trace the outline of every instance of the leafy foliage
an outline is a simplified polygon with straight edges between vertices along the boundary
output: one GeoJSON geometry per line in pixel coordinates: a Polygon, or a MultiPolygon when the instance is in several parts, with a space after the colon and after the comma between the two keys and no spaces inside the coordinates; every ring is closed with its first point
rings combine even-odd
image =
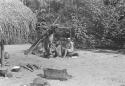
{"type": "MultiPolygon", "coordinates": [[[[36,5],[40,7],[36,7],[35,11],[33,10],[36,14],[39,21],[37,22],[42,22],[40,21],[45,20],[46,24],[49,25],[53,23],[57,18],[57,17],[61,17],[60,18],[57,23],[60,25],[66,26],[67,27],[72,27],[70,28],[69,28],[71,33],[70,35],[71,37],[75,42],[75,46],[78,48],[87,48],[106,47],[111,47],[122,48],[124,44],[125,40],[125,1],[123,0],[36,0],[39,2],[44,1],[45,4],[43,5],[36,5]]],[[[28,6],[31,7],[33,6],[28,6]]]]}

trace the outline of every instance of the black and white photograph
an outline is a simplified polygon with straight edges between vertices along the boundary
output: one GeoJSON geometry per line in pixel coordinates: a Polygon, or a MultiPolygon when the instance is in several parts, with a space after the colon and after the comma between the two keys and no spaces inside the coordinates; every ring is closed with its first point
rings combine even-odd
{"type": "Polygon", "coordinates": [[[125,0],[0,0],[0,86],[125,86],[125,0]]]}

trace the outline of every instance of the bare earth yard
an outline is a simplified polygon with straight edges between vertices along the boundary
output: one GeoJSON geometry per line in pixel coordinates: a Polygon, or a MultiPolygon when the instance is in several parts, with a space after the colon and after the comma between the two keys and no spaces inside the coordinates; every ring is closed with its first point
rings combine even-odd
{"type": "MultiPolygon", "coordinates": [[[[101,52],[88,51],[81,50],[77,51],[79,53],[79,57],[77,58],[55,58],[47,59],[39,57],[32,55],[25,56],[23,53],[23,50],[26,50],[31,45],[7,45],[5,48],[6,51],[9,52],[10,56],[10,59],[8,60],[11,65],[12,66],[21,64],[32,63],[36,64],[41,65],[42,68],[50,68],[62,69],[66,68],[67,69],[69,74],[73,76],[73,78],[68,80],[68,81],[49,80],[48,81],[51,85],[52,86],[125,86],[125,55],[121,54],[109,53],[103,53],[105,52],[99,53],[101,52]]],[[[17,73],[13,73],[13,77],[11,78],[4,78],[0,77],[0,86],[19,86],[27,84],[32,82],[33,79],[37,77],[37,74],[42,73],[43,73],[43,70],[41,69],[42,70],[37,70],[33,72],[32,72],[25,70],[21,70],[21,71],[17,73]]]]}

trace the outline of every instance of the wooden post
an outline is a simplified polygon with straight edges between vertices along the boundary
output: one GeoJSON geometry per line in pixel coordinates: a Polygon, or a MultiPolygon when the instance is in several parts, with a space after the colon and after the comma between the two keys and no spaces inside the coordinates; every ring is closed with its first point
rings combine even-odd
{"type": "Polygon", "coordinates": [[[0,63],[2,68],[2,53],[1,50],[2,52],[1,42],[0,43],[0,63]]]}
{"type": "Polygon", "coordinates": [[[4,40],[1,40],[0,45],[0,62],[2,68],[4,65],[4,40]]]}
{"type": "Polygon", "coordinates": [[[39,39],[27,50],[26,50],[24,54],[27,55],[33,51],[40,43],[42,40],[43,39],[39,39]]]}

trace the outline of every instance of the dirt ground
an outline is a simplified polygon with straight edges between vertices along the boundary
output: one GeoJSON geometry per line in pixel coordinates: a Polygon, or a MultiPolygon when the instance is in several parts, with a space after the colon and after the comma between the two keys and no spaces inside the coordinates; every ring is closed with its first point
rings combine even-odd
{"type": "MultiPolygon", "coordinates": [[[[10,68],[15,65],[25,64],[27,63],[31,63],[39,65],[43,68],[48,68],[65,69],[65,68],[67,69],[69,74],[73,76],[73,78],[66,81],[52,80],[47,80],[51,85],[52,86],[125,86],[125,55],[109,51],[105,52],[101,52],[96,50],[86,51],[85,50],[81,51],[82,50],[76,51],[79,53],[79,57],[77,58],[53,58],[47,59],[40,57],[34,56],[36,55],[31,55],[25,56],[23,53],[23,51],[27,49],[30,45],[7,45],[6,47],[5,45],[5,50],[10,53],[10,57],[8,61],[10,64],[11,65],[10,68]]],[[[38,73],[43,73],[43,70],[37,70],[33,72],[32,72],[22,69],[20,72],[14,73],[12,78],[6,78],[0,77],[0,86],[22,86],[28,84],[32,82],[34,78],[36,78],[38,73]]]]}

